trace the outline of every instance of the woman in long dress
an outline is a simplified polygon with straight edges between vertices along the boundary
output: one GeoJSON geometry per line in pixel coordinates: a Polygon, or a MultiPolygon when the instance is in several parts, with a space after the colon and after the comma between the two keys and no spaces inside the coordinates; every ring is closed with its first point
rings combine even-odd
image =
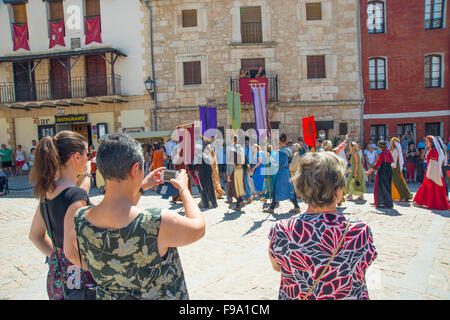
{"type": "Polygon", "coordinates": [[[264,154],[260,149],[259,145],[255,144],[253,147],[253,150],[255,154],[255,158],[257,162],[253,168],[252,167],[252,172],[253,180],[255,191],[256,192],[260,195],[262,195],[263,188],[264,182],[264,163],[263,165],[264,154]]]}
{"type": "Polygon", "coordinates": [[[276,175],[276,171],[273,165],[274,158],[276,154],[273,150],[272,152],[272,146],[268,144],[266,151],[264,161],[264,169],[265,171],[263,189],[263,202],[266,202],[267,199],[271,199],[273,193],[275,182],[276,175]]]}
{"type": "Polygon", "coordinates": [[[404,178],[402,171],[404,164],[403,154],[401,146],[400,141],[397,137],[393,137],[390,142],[391,146],[391,153],[393,158],[392,169],[392,200],[399,200],[403,202],[408,202],[412,197],[412,196],[404,178]]]}
{"type": "MultiPolygon", "coordinates": [[[[345,137],[344,141],[341,142],[337,147],[333,149],[331,141],[327,140],[324,141],[323,146],[324,150],[326,151],[333,152],[337,155],[341,157],[344,161],[348,162],[345,156],[345,151],[344,151],[347,145],[349,137],[348,133],[345,137]],[[342,151],[344,153],[344,157],[341,156],[342,151]]],[[[343,191],[340,201],[336,204],[340,207],[345,200],[346,190],[344,186],[343,191]]]]}
{"type": "Polygon", "coordinates": [[[391,163],[394,161],[390,152],[387,148],[387,143],[382,140],[378,142],[378,147],[381,151],[377,162],[374,167],[373,167],[366,172],[367,176],[372,173],[377,169],[374,188],[374,205],[378,208],[393,208],[392,193],[392,168],[391,163]]]}
{"type": "Polygon", "coordinates": [[[415,205],[427,207],[429,209],[446,210],[450,209],[449,201],[446,192],[445,183],[441,167],[444,160],[444,155],[435,137],[431,136],[426,136],[426,146],[428,151],[427,158],[427,168],[423,182],[416,194],[413,200],[415,205]]]}
{"type": "Polygon", "coordinates": [[[220,182],[219,171],[217,161],[217,156],[216,156],[214,148],[213,149],[209,143],[207,147],[208,154],[211,162],[212,171],[212,175],[214,187],[217,199],[221,199],[224,194],[225,196],[225,192],[222,188],[220,182]]]}
{"type": "Polygon", "coordinates": [[[346,189],[348,191],[348,195],[345,200],[352,200],[354,195],[358,196],[357,200],[364,200],[364,194],[366,191],[365,179],[364,174],[361,158],[359,151],[359,146],[356,142],[352,142],[349,146],[350,150],[352,154],[351,159],[351,164],[350,171],[347,182],[346,189]]]}

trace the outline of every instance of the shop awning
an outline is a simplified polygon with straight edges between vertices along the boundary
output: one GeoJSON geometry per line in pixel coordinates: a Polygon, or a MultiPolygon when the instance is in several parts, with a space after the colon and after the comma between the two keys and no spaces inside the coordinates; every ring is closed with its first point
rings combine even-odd
{"type": "MultiPolygon", "coordinates": [[[[125,134],[137,140],[141,139],[156,138],[162,137],[163,138],[168,137],[171,135],[171,131],[154,131],[150,132],[139,132],[127,133],[125,134]]],[[[97,140],[104,140],[110,136],[112,134],[106,134],[101,137],[97,140]]]]}
{"type": "Polygon", "coordinates": [[[101,48],[91,48],[74,50],[66,51],[50,52],[37,54],[23,54],[4,56],[0,56],[0,62],[14,62],[28,60],[37,60],[51,58],[72,56],[87,55],[96,54],[113,53],[119,56],[128,56],[119,49],[110,47],[103,47],[101,48]]]}

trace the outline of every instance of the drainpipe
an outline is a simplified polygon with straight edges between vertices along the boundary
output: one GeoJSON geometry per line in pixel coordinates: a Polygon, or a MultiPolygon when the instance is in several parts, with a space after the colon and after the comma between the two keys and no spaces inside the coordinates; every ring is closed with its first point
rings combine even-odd
{"type": "Polygon", "coordinates": [[[360,19],[361,15],[360,9],[360,0],[356,0],[357,4],[357,21],[358,37],[357,41],[358,45],[358,53],[359,67],[360,79],[361,101],[361,105],[360,126],[361,130],[360,135],[360,142],[361,146],[363,146],[364,130],[364,121],[363,117],[364,113],[364,109],[365,101],[363,84],[362,63],[362,59],[361,38],[361,23],[360,19]]]}
{"type": "Polygon", "coordinates": [[[158,107],[157,90],[157,83],[155,74],[154,55],[153,33],[153,26],[152,13],[151,0],[143,0],[144,3],[148,9],[149,20],[150,30],[149,28],[150,36],[150,40],[151,60],[152,74],[152,78],[154,82],[154,87],[153,98],[154,102],[153,117],[153,131],[157,131],[158,130],[157,123],[157,111],[158,107]]]}

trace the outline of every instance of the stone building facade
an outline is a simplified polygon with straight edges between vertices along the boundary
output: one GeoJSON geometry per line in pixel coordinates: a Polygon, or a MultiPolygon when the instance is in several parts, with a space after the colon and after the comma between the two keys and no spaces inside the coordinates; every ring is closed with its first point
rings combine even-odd
{"type": "Polygon", "coordinates": [[[18,0],[14,1],[0,1],[0,142],[13,149],[20,144],[28,155],[32,140],[38,140],[43,134],[52,135],[62,130],[81,131],[95,147],[98,147],[102,133],[116,133],[151,130],[151,113],[152,103],[143,83],[148,76],[145,72],[145,53],[143,37],[143,31],[145,20],[143,6],[138,0],[128,1],[90,0],[69,0],[59,1],[59,18],[64,20],[65,34],[64,39],[65,45],[49,46],[50,35],[49,24],[53,5],[58,5],[58,1],[37,1],[18,0]],[[11,26],[18,23],[18,12],[22,12],[22,18],[27,21],[29,50],[21,49],[14,50],[13,37],[11,26]],[[85,21],[91,15],[99,15],[101,42],[86,43],[86,28],[85,21]],[[22,79],[29,62],[33,68],[30,73],[32,77],[32,86],[22,79]],[[67,61],[70,61],[70,80],[67,79],[67,61]],[[26,96],[30,89],[34,90],[30,97],[26,96]],[[80,23],[73,26],[74,20],[80,23]],[[121,23],[117,23],[119,14],[121,23]],[[67,88],[70,81],[70,93],[67,88]],[[63,121],[57,117],[66,117],[63,121]]]}
{"type": "MultiPolygon", "coordinates": [[[[231,85],[242,67],[252,62],[264,65],[270,88],[275,93],[269,104],[269,117],[276,127],[293,139],[302,135],[302,117],[314,115],[318,126],[330,138],[350,132],[355,140],[360,138],[362,100],[358,42],[358,17],[357,2],[353,0],[299,0],[280,2],[265,0],[215,0],[189,1],[151,0],[152,7],[154,54],[158,106],[157,113],[157,130],[173,130],[177,125],[199,120],[198,106],[213,101],[218,105],[218,127],[230,128],[225,91],[231,89],[231,85]],[[184,67],[191,62],[197,63],[201,83],[186,84],[184,67]],[[321,56],[324,75],[314,78],[308,76],[310,57],[321,56]],[[247,21],[259,28],[256,32],[249,32],[247,21]],[[257,33],[256,40],[248,40],[249,34],[257,33]]],[[[144,10],[147,25],[144,29],[145,44],[147,61],[145,69],[148,74],[151,70],[151,59],[149,43],[148,11],[144,10]]],[[[243,128],[251,127],[254,122],[253,105],[244,105],[242,111],[243,128]]]]}

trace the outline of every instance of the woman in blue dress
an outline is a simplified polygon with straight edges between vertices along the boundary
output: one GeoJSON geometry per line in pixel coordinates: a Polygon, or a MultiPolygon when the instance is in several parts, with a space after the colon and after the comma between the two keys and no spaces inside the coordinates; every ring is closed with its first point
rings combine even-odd
{"type": "Polygon", "coordinates": [[[253,147],[253,151],[255,155],[256,163],[255,165],[252,169],[253,181],[255,190],[261,197],[263,189],[264,185],[264,166],[263,162],[264,156],[264,152],[260,151],[260,149],[259,145],[255,144],[253,147]]]}
{"type": "Polygon", "coordinates": [[[281,201],[289,199],[295,207],[288,212],[293,213],[300,213],[300,209],[297,200],[296,194],[295,194],[289,170],[289,159],[288,152],[286,144],[287,138],[285,134],[281,134],[279,141],[279,145],[280,149],[278,153],[278,171],[276,175],[274,190],[272,194],[272,202],[269,208],[263,210],[263,212],[274,213],[274,209],[277,204],[281,201]]]}

